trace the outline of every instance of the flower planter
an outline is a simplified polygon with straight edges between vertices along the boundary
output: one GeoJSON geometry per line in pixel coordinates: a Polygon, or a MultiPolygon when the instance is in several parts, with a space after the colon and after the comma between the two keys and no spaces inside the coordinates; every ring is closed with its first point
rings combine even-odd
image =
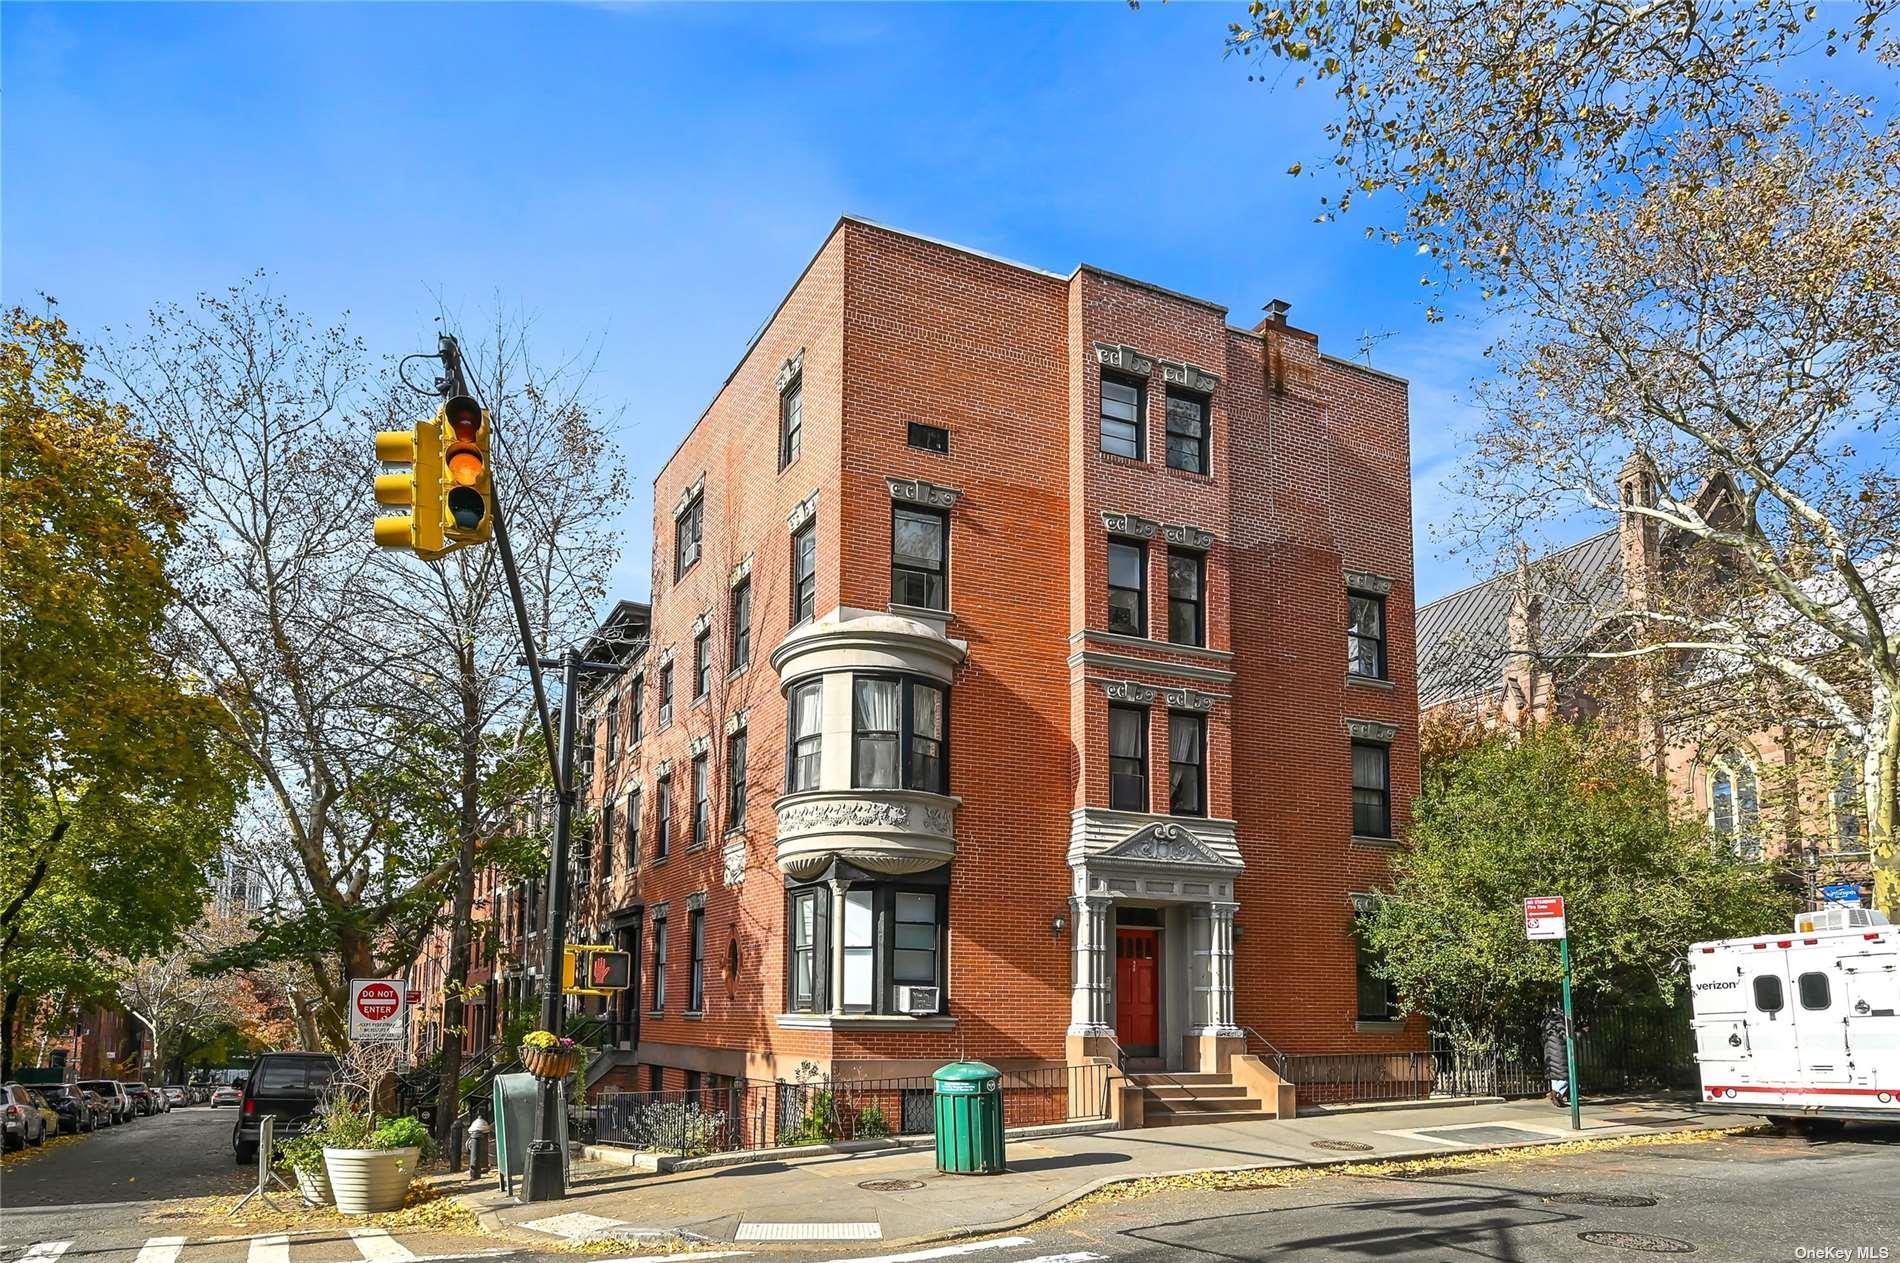
{"type": "Polygon", "coordinates": [[[334,1202],[334,1195],[327,1172],[322,1166],[313,1170],[295,1169],[294,1174],[301,1196],[306,1205],[314,1207],[328,1205],[334,1202]]]}
{"type": "Polygon", "coordinates": [[[538,1049],[524,1044],[520,1049],[521,1060],[528,1073],[540,1079],[564,1079],[573,1072],[578,1062],[579,1052],[577,1048],[555,1049],[538,1049]]]}
{"type": "Polygon", "coordinates": [[[393,1150],[324,1149],[323,1154],[328,1178],[338,1211],[344,1214],[371,1214],[396,1210],[402,1207],[407,1189],[418,1169],[420,1149],[413,1147],[393,1150]]]}

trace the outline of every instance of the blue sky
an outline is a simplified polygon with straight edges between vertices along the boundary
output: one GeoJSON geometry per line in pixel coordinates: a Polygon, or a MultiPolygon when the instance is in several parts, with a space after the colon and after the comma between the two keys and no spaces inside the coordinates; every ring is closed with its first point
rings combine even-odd
{"type": "Polygon", "coordinates": [[[532,315],[543,352],[597,346],[596,397],[623,410],[619,435],[636,480],[617,595],[645,595],[652,477],[841,212],[856,214],[1062,272],[1085,261],[1224,303],[1244,326],[1275,296],[1336,355],[1356,356],[1362,334],[1379,334],[1372,363],[1411,378],[1420,599],[1468,582],[1467,563],[1433,537],[1482,337],[1468,325],[1427,326],[1412,251],[1364,241],[1365,220],[1315,225],[1320,183],[1283,174],[1293,161],[1319,166],[1326,99],[1310,91],[1248,82],[1246,63],[1223,56],[1223,35],[1244,4],[911,6],[119,5],[0,5],[6,99],[0,297],[10,304],[52,293],[81,335],[135,323],[149,304],[228,286],[263,267],[282,296],[322,319],[348,309],[352,326],[380,353],[430,349],[437,306],[472,317],[499,301],[532,315]]]}

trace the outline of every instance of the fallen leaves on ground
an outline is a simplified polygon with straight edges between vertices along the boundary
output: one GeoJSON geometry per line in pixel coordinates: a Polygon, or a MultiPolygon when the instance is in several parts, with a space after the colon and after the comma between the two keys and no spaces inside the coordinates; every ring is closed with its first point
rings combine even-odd
{"type": "Polygon", "coordinates": [[[615,1234],[567,1241],[544,1248],[549,1252],[586,1255],[664,1255],[704,1250],[708,1246],[705,1239],[687,1239],[664,1233],[649,1234],[615,1234]]]}
{"type": "Polygon", "coordinates": [[[374,1227],[392,1230],[425,1231],[476,1236],[488,1235],[480,1225],[477,1214],[454,1197],[455,1190],[448,1182],[433,1183],[424,1178],[411,1184],[402,1210],[372,1215],[343,1215],[332,1205],[308,1208],[297,1193],[274,1188],[269,1200],[254,1198],[233,1216],[232,1211],[241,1200],[241,1195],[192,1198],[167,1202],[143,1218],[171,1223],[190,1220],[205,1228],[253,1231],[288,1231],[334,1227],[374,1227]]]}
{"type": "Polygon", "coordinates": [[[0,1169],[9,1169],[56,1150],[90,1138],[90,1134],[62,1134],[56,1137],[50,1135],[38,1146],[28,1147],[0,1154],[0,1169]]]}
{"type": "Polygon", "coordinates": [[[1090,1210],[1105,1205],[1142,1199],[1161,1193],[1185,1191],[1228,1191],[1282,1187],[1339,1176],[1385,1178],[1425,1175],[1447,1168],[1492,1167],[1603,1150],[1700,1143],[1719,1138],[1764,1131],[1756,1125],[1724,1128],[1582,1139],[1498,1150],[1452,1151],[1430,1157],[1396,1160],[1354,1159],[1322,1166],[1288,1166],[1229,1171],[1206,1171],[1183,1175],[1136,1178],[1104,1187],[1052,1213],[1040,1222],[1053,1225],[1079,1219],[1090,1210]]]}

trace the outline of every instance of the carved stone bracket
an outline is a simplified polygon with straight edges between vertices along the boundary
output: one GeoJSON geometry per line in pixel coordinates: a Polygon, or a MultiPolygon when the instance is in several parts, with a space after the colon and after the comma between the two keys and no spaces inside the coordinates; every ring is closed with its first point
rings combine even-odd
{"type": "Polygon", "coordinates": [[[1376,909],[1380,898],[1377,894],[1362,892],[1352,892],[1348,897],[1350,906],[1355,917],[1361,917],[1371,915],[1376,909]]]}
{"type": "Polygon", "coordinates": [[[1345,585],[1351,591],[1385,596],[1390,594],[1395,582],[1392,579],[1367,571],[1345,568],[1344,573],[1345,585]]]}
{"type": "Polygon", "coordinates": [[[671,774],[671,759],[662,759],[657,763],[655,771],[656,779],[665,779],[671,774]]]}
{"type": "Polygon", "coordinates": [[[736,587],[747,579],[751,572],[753,558],[751,554],[747,554],[740,562],[735,565],[729,575],[729,587],[736,587]]]}
{"type": "Polygon", "coordinates": [[[1190,524],[1164,524],[1163,529],[1164,540],[1171,545],[1205,551],[1211,548],[1215,540],[1214,533],[1190,524]]]}
{"type": "Polygon", "coordinates": [[[1101,684],[1105,694],[1111,702],[1127,702],[1142,705],[1152,704],[1158,700],[1170,709],[1211,712],[1216,700],[1214,696],[1185,688],[1158,688],[1131,681],[1108,681],[1101,684]]]}
{"type": "Polygon", "coordinates": [[[676,501],[673,514],[676,519],[685,512],[693,500],[704,492],[705,476],[703,472],[691,485],[684,489],[676,501]]]}
{"type": "Polygon", "coordinates": [[[1161,360],[1157,362],[1161,369],[1164,383],[1204,394],[1210,394],[1218,387],[1219,380],[1217,376],[1191,364],[1161,360]]]}
{"type": "Polygon", "coordinates": [[[1117,371],[1144,378],[1151,376],[1154,366],[1154,360],[1129,346],[1100,342],[1093,343],[1099,364],[1117,371]]]}
{"type": "Polygon", "coordinates": [[[722,883],[728,887],[737,887],[743,882],[746,866],[746,848],[744,840],[727,842],[722,852],[723,866],[722,883]]]}
{"type": "Polygon", "coordinates": [[[783,393],[801,374],[805,349],[801,348],[798,352],[786,360],[774,377],[774,386],[778,392],[783,393]]]}
{"type": "Polygon", "coordinates": [[[788,516],[788,530],[795,532],[815,517],[819,493],[815,491],[804,500],[799,503],[788,516]]]}
{"type": "Polygon", "coordinates": [[[1152,539],[1162,530],[1162,524],[1135,514],[1104,511],[1102,515],[1105,528],[1109,534],[1131,538],[1152,539]]]}
{"type": "Polygon", "coordinates": [[[704,735],[693,739],[690,744],[690,753],[695,757],[707,754],[710,747],[710,739],[704,735]]]}
{"type": "Polygon", "coordinates": [[[658,655],[656,662],[659,668],[663,669],[671,664],[675,656],[675,647],[669,646],[658,655]]]}
{"type": "Polygon", "coordinates": [[[728,716],[725,722],[724,729],[726,735],[732,735],[745,725],[750,708],[743,708],[728,716]]]}
{"type": "Polygon", "coordinates": [[[954,506],[961,494],[959,490],[934,484],[922,479],[901,479],[892,477],[886,479],[891,497],[896,500],[924,505],[928,507],[947,509],[954,506]]]}
{"type": "Polygon", "coordinates": [[[1346,718],[1344,722],[1347,733],[1354,740],[1391,744],[1396,739],[1400,730],[1397,725],[1383,722],[1346,718]]]}
{"type": "Polygon", "coordinates": [[[696,637],[710,628],[711,611],[704,611],[697,616],[692,624],[692,634],[696,637]]]}
{"type": "Polygon", "coordinates": [[[700,891],[687,895],[686,906],[688,911],[703,911],[707,898],[706,892],[700,891]]]}

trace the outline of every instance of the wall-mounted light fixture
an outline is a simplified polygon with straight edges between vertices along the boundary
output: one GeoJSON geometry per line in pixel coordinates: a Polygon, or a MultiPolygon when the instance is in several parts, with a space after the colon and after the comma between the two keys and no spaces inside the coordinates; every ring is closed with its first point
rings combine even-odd
{"type": "Polygon", "coordinates": [[[1242,939],[1244,932],[1243,926],[1236,920],[1232,925],[1232,937],[1236,942],[1242,939]]]}
{"type": "Polygon", "coordinates": [[[1059,913],[1052,918],[1051,927],[1052,937],[1061,937],[1067,926],[1067,919],[1059,913]]]}

